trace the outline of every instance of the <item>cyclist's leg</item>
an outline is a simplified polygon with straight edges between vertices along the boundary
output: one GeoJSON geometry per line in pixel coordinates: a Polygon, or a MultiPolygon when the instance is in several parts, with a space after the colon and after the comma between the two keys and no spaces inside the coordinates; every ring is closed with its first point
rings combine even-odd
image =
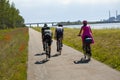
{"type": "Polygon", "coordinates": [[[62,36],[60,39],[60,44],[59,45],[61,51],[62,48],[62,36]]]}
{"type": "Polygon", "coordinates": [[[51,55],[51,45],[49,45],[49,52],[48,56],[50,59],[51,55]]]}
{"type": "Polygon", "coordinates": [[[91,58],[91,53],[90,44],[87,44],[86,52],[87,56],[87,59],[90,60],[91,58]]]}
{"type": "Polygon", "coordinates": [[[83,46],[84,57],[86,60],[87,56],[87,45],[84,41],[83,46]]]}
{"type": "Polygon", "coordinates": [[[59,51],[58,46],[59,48],[59,44],[58,40],[59,42],[59,37],[57,35],[57,43],[56,41],[57,49],[57,53],[59,51]]]}
{"type": "Polygon", "coordinates": [[[49,59],[51,56],[51,49],[52,39],[50,35],[49,37],[48,45],[49,47],[49,59]]]}
{"type": "Polygon", "coordinates": [[[86,49],[86,45],[84,41],[82,45],[83,51],[87,50],[86,49]]]}
{"type": "Polygon", "coordinates": [[[45,52],[45,39],[44,37],[42,41],[43,43],[43,49],[45,52]]]}
{"type": "Polygon", "coordinates": [[[89,43],[89,56],[91,57],[92,56],[91,49],[91,45],[89,43]]]}
{"type": "Polygon", "coordinates": [[[63,48],[63,34],[61,37],[61,45],[63,48]]]}

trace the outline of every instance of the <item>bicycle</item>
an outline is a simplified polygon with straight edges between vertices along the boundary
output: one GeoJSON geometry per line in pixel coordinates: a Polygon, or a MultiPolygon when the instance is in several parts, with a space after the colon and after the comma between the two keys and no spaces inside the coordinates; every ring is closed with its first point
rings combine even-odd
{"type": "Polygon", "coordinates": [[[60,37],[57,41],[57,49],[61,56],[62,46],[62,39],[60,37]]]}
{"type": "Polygon", "coordinates": [[[90,45],[92,42],[92,38],[88,37],[85,37],[84,42],[83,48],[84,54],[84,56],[85,60],[88,56],[88,60],[91,60],[91,54],[92,56],[91,52],[91,48],[90,45]]]}
{"type": "Polygon", "coordinates": [[[49,59],[51,55],[50,52],[51,54],[51,49],[49,45],[49,40],[47,38],[44,43],[46,56],[46,60],[48,60],[48,57],[49,59]]]}

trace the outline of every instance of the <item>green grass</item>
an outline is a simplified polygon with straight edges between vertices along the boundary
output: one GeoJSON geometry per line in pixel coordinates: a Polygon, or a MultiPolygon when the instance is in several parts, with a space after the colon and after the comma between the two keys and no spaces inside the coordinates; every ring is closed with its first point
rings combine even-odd
{"type": "Polygon", "coordinates": [[[104,30],[93,30],[96,43],[95,41],[95,45],[93,45],[93,57],[98,60],[99,60],[104,63],[107,64],[113,68],[114,68],[120,71],[120,36],[119,32],[120,34],[120,29],[108,29],[104,30]]]}
{"type": "MultiPolygon", "coordinates": [[[[115,69],[120,71],[120,29],[97,29],[95,30],[94,28],[93,33],[93,34],[95,42],[91,47],[92,47],[92,55],[93,53],[92,57],[97,60],[102,62],[103,63],[104,63],[115,69]]],[[[79,29],[77,29],[65,28],[64,31],[64,41],[63,39],[64,44],[65,44],[72,47],[73,48],[82,52],[83,52],[82,49],[82,45],[81,41],[82,42],[80,37],[77,36],[79,32],[79,29]]],[[[33,28],[35,29],[39,31],[40,31],[40,28],[33,28]]],[[[54,33],[54,28],[52,28],[52,29],[54,33]]]]}
{"type": "MultiPolygon", "coordinates": [[[[93,58],[94,58],[110,66],[115,69],[119,70],[120,72],[120,36],[119,32],[120,34],[120,29],[104,29],[100,30],[93,30],[93,34],[95,41],[94,45],[93,43],[92,46],[92,53],[93,55],[92,54],[93,58]]],[[[80,51],[82,51],[82,47],[81,38],[76,35],[79,33],[79,29],[65,29],[64,38],[64,44],[65,44],[74,48],[80,51]]]]}
{"type": "Polygon", "coordinates": [[[34,29],[40,32],[41,31],[41,27],[31,27],[34,29]]]}
{"type": "Polygon", "coordinates": [[[27,78],[27,62],[26,64],[27,60],[28,48],[27,49],[28,45],[28,28],[15,28],[17,29],[12,29],[0,30],[0,80],[26,80],[27,78]]]}
{"type": "MultiPolygon", "coordinates": [[[[41,27],[31,27],[35,30],[41,32],[41,27]]],[[[53,35],[54,38],[55,28],[54,27],[51,28],[53,35]]]]}

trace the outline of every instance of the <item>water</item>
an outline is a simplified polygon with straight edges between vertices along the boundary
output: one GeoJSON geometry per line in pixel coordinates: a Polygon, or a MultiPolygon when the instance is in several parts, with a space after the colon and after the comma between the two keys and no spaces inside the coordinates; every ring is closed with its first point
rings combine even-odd
{"type": "MultiPolygon", "coordinates": [[[[87,24],[90,25],[92,29],[104,29],[115,28],[119,28],[120,30],[120,23],[101,23],[97,24],[87,24]]],[[[66,25],[68,26],[63,26],[66,28],[81,28],[82,25],[66,25]]],[[[51,26],[53,25],[52,24],[48,24],[49,27],[53,27],[51,26]]],[[[39,25],[41,27],[45,26],[43,25],[45,24],[40,24],[42,25],[39,25]]],[[[33,26],[37,26],[37,25],[31,25],[33,26]]],[[[58,27],[56,26],[52,26],[55,27],[58,27]]]]}
{"type": "MultiPolygon", "coordinates": [[[[90,25],[92,29],[103,29],[116,28],[120,28],[120,23],[101,23],[97,24],[87,24],[90,25]]],[[[68,25],[66,26],[63,27],[70,28],[81,28],[82,25],[68,25]]]]}

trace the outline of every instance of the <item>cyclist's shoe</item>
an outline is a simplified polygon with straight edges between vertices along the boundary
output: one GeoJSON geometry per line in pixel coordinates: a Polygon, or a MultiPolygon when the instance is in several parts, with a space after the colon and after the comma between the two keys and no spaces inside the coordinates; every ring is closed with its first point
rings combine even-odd
{"type": "Polygon", "coordinates": [[[51,40],[51,44],[53,41],[54,40],[51,40]]]}
{"type": "Polygon", "coordinates": [[[45,46],[43,46],[43,51],[45,51],[45,46]]]}
{"type": "Polygon", "coordinates": [[[59,52],[58,48],[57,51],[58,52],[59,52]]]}
{"type": "Polygon", "coordinates": [[[43,48],[43,51],[45,51],[45,48],[43,48]]]}
{"type": "Polygon", "coordinates": [[[91,58],[91,57],[92,56],[88,55],[88,59],[90,62],[91,58]]]}
{"type": "Polygon", "coordinates": [[[50,58],[49,54],[48,57],[49,58],[50,58]]]}
{"type": "Polygon", "coordinates": [[[51,58],[51,56],[48,56],[48,58],[51,58]]]}
{"type": "Polygon", "coordinates": [[[86,55],[84,53],[84,59],[86,59],[86,55]]]}
{"type": "Polygon", "coordinates": [[[60,45],[63,47],[63,44],[60,45]]]}
{"type": "Polygon", "coordinates": [[[51,57],[49,54],[48,56],[49,60],[51,57]]]}
{"type": "Polygon", "coordinates": [[[88,60],[89,61],[92,59],[89,57],[88,60]]]}
{"type": "Polygon", "coordinates": [[[59,49],[62,50],[62,48],[59,49]]]}

